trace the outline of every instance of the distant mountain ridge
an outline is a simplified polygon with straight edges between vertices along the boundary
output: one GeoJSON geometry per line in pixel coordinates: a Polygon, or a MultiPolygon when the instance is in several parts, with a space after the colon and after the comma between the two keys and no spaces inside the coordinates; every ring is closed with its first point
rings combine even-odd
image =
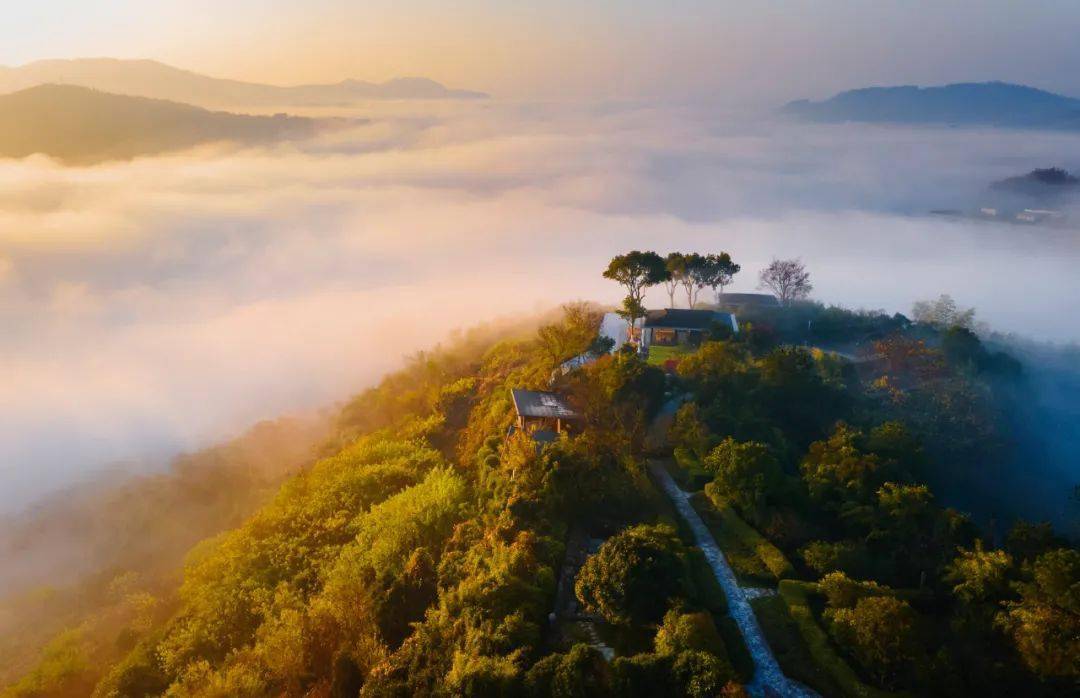
{"type": "Polygon", "coordinates": [[[70,85],[42,85],[0,96],[0,157],[22,157],[39,153],[54,157],[68,164],[87,164],[180,150],[211,142],[263,143],[289,138],[301,138],[313,135],[320,121],[284,115],[256,116],[211,111],[198,107],[169,101],[113,94],[70,85]]]}
{"type": "Polygon", "coordinates": [[[903,86],[862,88],[843,92],[823,101],[797,100],[784,106],[782,112],[805,120],[823,122],[841,122],[845,121],[920,124],[944,124],[1025,128],[1080,129],[1080,100],[1027,86],[998,82],[960,83],[934,87],[903,86]]]}
{"type": "Polygon", "coordinates": [[[152,60],[129,60],[105,58],[43,60],[16,67],[0,67],[0,95],[44,84],[62,84],[79,86],[122,95],[137,96],[214,107],[332,106],[365,100],[390,99],[475,99],[488,97],[484,93],[448,88],[430,79],[419,77],[403,77],[380,83],[346,80],[337,83],[280,86],[216,78],[177,68],[152,60]]]}

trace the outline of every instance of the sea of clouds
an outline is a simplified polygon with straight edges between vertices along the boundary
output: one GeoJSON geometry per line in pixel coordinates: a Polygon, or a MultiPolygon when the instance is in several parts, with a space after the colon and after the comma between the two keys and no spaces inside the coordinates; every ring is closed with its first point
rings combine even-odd
{"type": "Polygon", "coordinates": [[[1080,164],[1080,135],[1042,133],[797,124],[696,106],[613,103],[491,103],[402,103],[357,109],[367,121],[306,141],[244,151],[222,147],[84,168],[66,168],[42,157],[0,163],[0,512],[19,509],[45,493],[116,465],[160,467],[171,454],[228,437],[258,419],[330,404],[368,385],[415,350],[435,344],[452,329],[581,298],[617,303],[620,290],[599,276],[608,257],[629,249],[728,251],[744,266],[735,289],[753,290],[758,269],[774,256],[801,257],[812,272],[816,297],[829,303],[906,312],[914,300],[950,293],[996,329],[1062,342],[1079,340],[1080,232],[931,217],[930,209],[970,207],[991,181],[1043,166],[1080,164]]]}

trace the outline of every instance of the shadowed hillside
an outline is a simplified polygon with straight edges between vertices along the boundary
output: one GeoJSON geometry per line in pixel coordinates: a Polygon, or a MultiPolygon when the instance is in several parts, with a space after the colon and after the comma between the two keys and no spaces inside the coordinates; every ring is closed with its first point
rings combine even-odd
{"type": "Polygon", "coordinates": [[[0,156],[20,158],[39,153],[49,155],[69,164],[87,164],[174,151],[214,142],[230,142],[250,144],[310,136],[316,130],[316,122],[310,119],[278,115],[272,117],[213,112],[201,108],[174,102],[111,94],[68,85],[43,85],[0,97],[0,156]]]}
{"type": "Polygon", "coordinates": [[[920,124],[928,123],[1026,128],[1080,129],[1080,100],[1025,86],[998,82],[964,83],[922,88],[916,86],[874,87],[846,91],[824,101],[801,100],[789,103],[783,110],[787,114],[810,121],[831,122],[851,121],[920,124]]]}

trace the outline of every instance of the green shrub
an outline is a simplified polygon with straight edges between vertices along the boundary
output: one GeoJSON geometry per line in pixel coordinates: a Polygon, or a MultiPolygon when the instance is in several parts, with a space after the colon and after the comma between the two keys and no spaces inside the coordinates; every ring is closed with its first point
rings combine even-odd
{"type": "MultiPolygon", "coordinates": [[[[762,567],[773,581],[796,577],[794,568],[782,551],[770,542],[742,519],[724,499],[711,496],[715,491],[710,492],[710,488],[706,488],[711,511],[703,512],[712,515],[703,517],[711,527],[726,555],[731,544],[738,546],[753,554],[760,562],[762,567]]],[[[701,500],[696,499],[699,511],[703,508],[701,500]]]]}
{"type": "Polygon", "coordinates": [[[688,613],[677,609],[672,609],[666,613],[663,622],[655,636],[655,651],[659,654],[675,654],[690,650],[707,652],[721,657],[726,656],[726,650],[711,615],[705,612],[688,613]]]}
{"type": "Polygon", "coordinates": [[[806,595],[817,591],[818,585],[794,580],[782,580],[779,585],[779,595],[786,605],[789,616],[796,624],[814,661],[825,670],[839,687],[844,695],[854,698],[888,698],[896,695],[870,686],[862,682],[854,671],[843,658],[839,656],[831,644],[828,636],[815,619],[806,595]]]}

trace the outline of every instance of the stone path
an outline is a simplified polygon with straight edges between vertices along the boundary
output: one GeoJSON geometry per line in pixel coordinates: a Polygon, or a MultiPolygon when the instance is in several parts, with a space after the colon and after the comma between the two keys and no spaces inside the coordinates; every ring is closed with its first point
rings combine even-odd
{"type": "Polygon", "coordinates": [[[738,584],[733,572],[710,532],[690,503],[688,494],[678,486],[661,462],[651,461],[648,466],[656,480],[675,505],[679,513],[693,531],[697,545],[701,548],[726,596],[730,615],[734,618],[753,660],[754,676],[747,688],[752,695],[800,698],[809,698],[819,695],[808,688],[790,679],[784,675],[763,634],[744,591],[738,584]]]}

